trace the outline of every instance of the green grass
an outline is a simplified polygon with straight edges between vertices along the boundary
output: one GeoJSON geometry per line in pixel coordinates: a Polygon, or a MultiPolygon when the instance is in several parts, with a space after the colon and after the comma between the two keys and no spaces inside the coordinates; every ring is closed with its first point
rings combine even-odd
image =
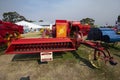
{"type": "MultiPolygon", "coordinates": [[[[101,68],[97,69],[93,67],[90,63],[90,62],[88,58],[88,54],[89,56],[90,52],[92,49],[87,47],[83,45],[82,45],[77,49],[79,50],[68,52],[62,52],[54,53],[53,55],[54,60],[45,64],[37,64],[37,61],[33,60],[25,61],[10,61],[9,56],[10,55],[1,55],[0,58],[0,75],[2,75],[4,76],[0,76],[0,80],[1,79],[9,80],[7,79],[14,80],[19,80],[20,78],[20,77],[29,75],[31,80],[120,80],[120,68],[119,70],[120,64],[119,65],[120,59],[120,44],[116,45],[118,46],[110,46],[110,50],[111,54],[115,59],[118,63],[118,65],[114,66],[113,66],[108,63],[107,64],[102,66],[101,68]]],[[[38,37],[40,36],[39,33],[30,33],[23,35],[26,37],[30,37],[35,36],[33,37],[38,37]]],[[[3,54],[4,52],[3,50],[0,54],[3,54]]]]}
{"type": "MultiPolygon", "coordinates": [[[[105,66],[104,64],[101,68],[97,69],[93,67],[90,63],[88,59],[88,55],[91,53],[89,53],[91,49],[92,48],[89,48],[83,45],[81,45],[77,51],[68,52],[64,52],[61,58],[61,61],[67,60],[65,61],[73,62],[74,64],[82,62],[83,64],[92,69],[92,74],[91,75],[95,78],[97,78],[94,80],[119,80],[120,79],[119,75],[120,75],[119,65],[120,67],[119,63],[118,65],[114,66],[113,66],[108,63],[107,62],[105,66]]],[[[110,51],[111,55],[116,59],[114,60],[119,59],[117,60],[118,64],[120,60],[120,48],[119,50],[120,46],[120,45],[119,45],[115,46],[115,48],[111,47],[110,46],[110,51]]]]}
{"type": "Polygon", "coordinates": [[[0,45],[0,55],[3,55],[5,50],[6,50],[7,46],[6,45],[2,45],[1,47],[0,45]]]}
{"type": "Polygon", "coordinates": [[[27,38],[34,38],[39,37],[40,38],[41,37],[40,32],[28,32],[30,33],[22,34],[22,37],[27,38]]]}

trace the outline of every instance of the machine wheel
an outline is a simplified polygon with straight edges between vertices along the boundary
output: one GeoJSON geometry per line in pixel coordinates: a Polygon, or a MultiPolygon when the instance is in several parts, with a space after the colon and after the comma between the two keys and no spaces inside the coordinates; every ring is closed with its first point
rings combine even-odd
{"type": "Polygon", "coordinates": [[[104,63],[105,54],[104,56],[103,52],[96,50],[93,51],[93,49],[89,55],[89,60],[93,67],[98,68],[103,67],[101,66],[106,63],[104,63]]]}

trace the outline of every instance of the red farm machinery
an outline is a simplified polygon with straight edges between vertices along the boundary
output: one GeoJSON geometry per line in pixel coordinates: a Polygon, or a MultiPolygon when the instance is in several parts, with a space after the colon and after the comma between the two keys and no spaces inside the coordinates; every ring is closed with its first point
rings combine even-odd
{"type": "Polygon", "coordinates": [[[21,33],[22,35],[23,31],[23,26],[19,26],[15,24],[8,22],[0,21],[0,46],[5,45],[5,44],[9,45],[12,40],[15,39],[19,38],[20,36],[21,33]]]}
{"type": "Polygon", "coordinates": [[[118,64],[113,60],[113,58],[110,54],[110,52],[106,48],[102,46],[100,42],[95,41],[91,41],[83,39],[88,33],[90,29],[90,26],[88,25],[84,25],[77,21],[58,20],[56,20],[56,22],[52,29],[52,38],[24,38],[13,40],[10,45],[10,47],[9,45],[6,51],[6,54],[29,54],[40,53],[41,58],[40,56],[42,62],[52,60],[52,52],[70,51],[74,51],[78,49],[78,47],[82,44],[94,49],[93,55],[91,56],[90,57],[90,61],[92,64],[92,65],[96,67],[98,63],[95,63],[101,59],[105,61],[105,62],[109,61],[110,63],[110,64],[114,65],[118,64]]]}

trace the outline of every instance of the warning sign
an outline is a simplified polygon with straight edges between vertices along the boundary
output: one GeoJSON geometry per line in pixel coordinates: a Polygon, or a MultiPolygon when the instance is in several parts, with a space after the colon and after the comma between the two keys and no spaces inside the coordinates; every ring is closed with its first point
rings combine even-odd
{"type": "Polygon", "coordinates": [[[51,52],[42,52],[40,53],[41,61],[41,62],[52,61],[53,59],[53,53],[51,52]]]}

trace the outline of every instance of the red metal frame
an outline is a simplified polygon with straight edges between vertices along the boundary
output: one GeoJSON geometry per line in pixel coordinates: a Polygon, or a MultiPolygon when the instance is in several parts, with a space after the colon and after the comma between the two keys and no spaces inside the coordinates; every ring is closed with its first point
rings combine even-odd
{"type": "Polygon", "coordinates": [[[71,39],[67,38],[32,38],[30,39],[20,39],[12,41],[11,45],[10,45],[6,51],[7,54],[24,54],[35,53],[39,53],[44,51],[45,52],[51,52],[66,51],[70,51],[75,50],[75,46],[71,39]]]}
{"type": "MultiPolygon", "coordinates": [[[[102,46],[99,42],[87,41],[83,40],[81,34],[83,33],[83,36],[87,35],[89,30],[90,30],[90,26],[86,26],[79,23],[81,22],[71,22],[64,20],[58,20],[57,19],[56,24],[54,27],[54,31],[55,29],[54,33],[55,32],[58,31],[56,27],[57,25],[61,23],[61,24],[65,24],[65,27],[66,25],[68,31],[66,31],[67,35],[66,38],[63,34],[63,36],[58,36],[55,38],[35,38],[23,39],[19,39],[12,41],[11,45],[7,48],[6,53],[7,54],[28,54],[32,53],[32,54],[36,53],[45,52],[51,52],[66,51],[70,51],[77,50],[77,49],[80,45],[81,44],[85,45],[94,49],[95,50],[94,54],[94,58],[96,58],[96,53],[97,55],[96,51],[102,52],[100,53],[104,55],[104,57],[105,61],[109,61],[115,65],[117,63],[113,61],[113,59],[108,51],[105,54],[104,50],[108,50],[106,48],[102,46]],[[76,31],[74,31],[74,37],[71,38],[69,35],[70,34],[72,30],[71,27],[75,27],[76,31]],[[80,35],[81,37],[79,37],[80,35]],[[77,30],[78,29],[80,30],[77,30]]],[[[63,26],[59,26],[59,27],[63,28],[63,26]]]]}
{"type": "Polygon", "coordinates": [[[13,37],[16,38],[15,33],[19,35],[20,34],[22,34],[23,32],[23,26],[21,26],[8,22],[0,21],[0,36],[2,37],[0,41],[0,43],[4,42],[6,42],[2,44],[4,44],[8,42],[8,40],[6,40],[6,36],[7,37],[10,35],[12,35],[12,39],[13,37]],[[19,33],[19,34],[18,34],[18,33],[19,33]]]}

